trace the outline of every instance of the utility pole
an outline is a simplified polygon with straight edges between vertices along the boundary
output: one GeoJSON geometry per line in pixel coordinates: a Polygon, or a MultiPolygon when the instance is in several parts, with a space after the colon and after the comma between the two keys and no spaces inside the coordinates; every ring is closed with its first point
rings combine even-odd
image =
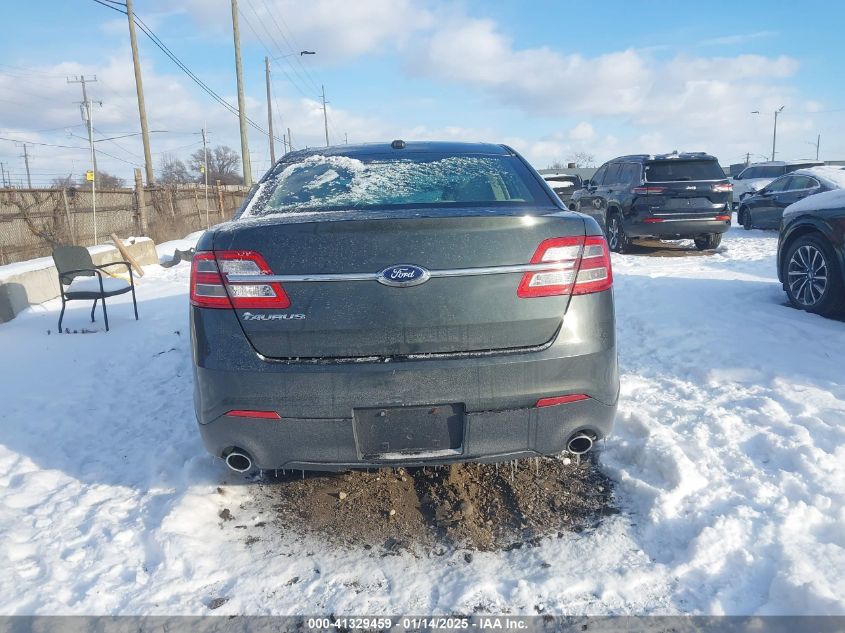
{"type": "Polygon", "coordinates": [[[268,126],[269,142],[271,166],[275,164],[275,152],[273,130],[273,121],[271,101],[271,89],[270,70],[269,57],[265,56],[265,64],[266,86],[268,121],[268,126]]]}
{"type": "Polygon", "coordinates": [[[139,59],[133,11],[132,6],[132,0],[126,0],[126,7],[128,19],[131,48],[132,55],[140,120],[142,141],[144,154],[145,166],[147,185],[154,185],[154,176],[149,137],[149,133],[146,113],[141,70],[139,59]]]}
{"type": "Polygon", "coordinates": [[[773,136],[772,161],[775,161],[776,149],[777,120],[779,113],[785,108],[782,105],[779,109],[774,112],[774,121],[773,136]]]}
{"type": "Polygon", "coordinates": [[[348,133],[344,133],[345,143],[346,144],[348,144],[348,133]]]}
{"type": "Polygon", "coordinates": [[[241,58],[237,0],[231,0],[233,31],[238,99],[238,107],[240,130],[244,186],[251,187],[252,183],[250,154],[249,154],[247,125],[246,116],[242,64],[241,58]]]}
{"type": "Polygon", "coordinates": [[[207,150],[206,130],[204,125],[202,132],[203,147],[204,159],[204,169],[203,167],[205,186],[205,202],[206,220],[207,228],[210,228],[209,212],[208,199],[208,173],[207,150]]]}
{"type": "Polygon", "coordinates": [[[747,152],[746,155],[746,159],[745,164],[747,167],[750,163],[750,152],[747,152]]]}
{"type": "Polygon", "coordinates": [[[97,103],[102,107],[102,101],[93,102],[88,98],[86,86],[86,82],[97,82],[96,76],[92,79],[88,79],[83,75],[72,80],[68,78],[67,83],[79,83],[82,85],[83,101],[80,105],[83,117],[87,125],[92,165],[92,176],[91,185],[93,225],[94,243],[98,243],[98,237],[96,213],[96,182],[97,172],[96,155],[93,137],[93,120],[92,115],[93,107],[93,103],[97,103]]]}
{"type": "Polygon", "coordinates": [[[816,161],[820,160],[819,159],[820,138],[820,134],[819,133],[817,137],[816,148],[816,161]]]}
{"type": "Polygon", "coordinates": [[[292,142],[291,131],[289,127],[287,129],[287,138],[288,152],[293,151],[292,142]]]}
{"type": "Polygon", "coordinates": [[[324,123],[326,144],[327,148],[330,145],[327,118],[327,111],[326,106],[325,91],[324,86],[321,86],[322,90],[322,106],[324,118],[324,123]]]}
{"type": "Polygon", "coordinates": [[[23,143],[23,153],[20,157],[24,158],[27,176],[28,189],[32,189],[31,177],[30,172],[29,161],[26,143],[23,143]]]}
{"type": "Polygon", "coordinates": [[[3,188],[7,187],[5,171],[3,162],[0,162],[0,186],[5,187],[3,188]]]}

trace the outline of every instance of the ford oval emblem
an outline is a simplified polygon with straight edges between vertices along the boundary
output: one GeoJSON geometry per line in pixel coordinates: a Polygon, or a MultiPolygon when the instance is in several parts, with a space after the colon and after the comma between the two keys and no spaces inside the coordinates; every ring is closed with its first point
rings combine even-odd
{"type": "Polygon", "coordinates": [[[429,271],[421,267],[408,264],[400,264],[391,266],[381,271],[378,276],[377,281],[384,285],[396,287],[408,287],[418,285],[427,281],[431,275],[429,271]]]}

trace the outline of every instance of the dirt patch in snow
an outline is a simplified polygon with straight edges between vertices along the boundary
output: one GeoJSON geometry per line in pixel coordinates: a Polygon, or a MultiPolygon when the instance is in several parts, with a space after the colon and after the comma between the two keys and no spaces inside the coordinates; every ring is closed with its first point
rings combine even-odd
{"type": "Polygon", "coordinates": [[[574,459],[544,458],[497,464],[465,464],[431,468],[404,468],[346,472],[337,474],[291,472],[265,477],[255,487],[255,502],[272,508],[278,528],[317,535],[333,543],[378,548],[386,555],[402,550],[414,550],[419,546],[486,550],[513,549],[538,542],[543,537],[593,527],[605,516],[616,513],[610,480],[602,474],[592,457],[584,456],[579,463],[574,459]]]}

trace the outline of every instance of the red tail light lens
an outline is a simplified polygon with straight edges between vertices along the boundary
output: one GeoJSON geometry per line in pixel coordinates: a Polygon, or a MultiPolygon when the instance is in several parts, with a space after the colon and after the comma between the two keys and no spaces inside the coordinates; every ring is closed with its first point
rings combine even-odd
{"type": "Polygon", "coordinates": [[[712,186],[712,190],[715,192],[722,193],[733,192],[733,187],[731,183],[717,183],[712,186]]]}
{"type": "Polygon", "coordinates": [[[190,299],[192,304],[198,307],[223,309],[272,308],[284,309],[290,307],[290,300],[279,282],[261,282],[260,275],[269,275],[273,272],[259,253],[252,251],[215,251],[213,252],[199,252],[194,255],[192,265],[190,299]],[[256,276],[255,281],[233,283],[228,280],[228,275],[239,275],[256,276]]]}
{"type": "Polygon", "coordinates": [[[612,273],[609,252],[605,239],[600,236],[552,238],[543,241],[536,250],[530,264],[551,264],[548,270],[525,273],[516,294],[522,298],[527,298],[573,294],[585,294],[606,290],[612,286],[612,273]]]}
{"type": "Polygon", "coordinates": [[[609,289],[613,283],[611,262],[607,241],[602,236],[587,236],[585,240],[579,268],[572,294],[579,295],[594,293],[609,289]]]}
{"type": "Polygon", "coordinates": [[[229,417],[243,417],[259,419],[267,419],[280,420],[281,416],[274,411],[250,410],[230,410],[225,415],[229,417]]]}
{"type": "Polygon", "coordinates": [[[664,219],[651,217],[652,218],[647,218],[643,219],[643,223],[649,224],[656,223],[660,223],[664,221],[664,219]]]}
{"type": "Polygon", "coordinates": [[[718,215],[714,218],[718,221],[728,221],[732,218],[731,217],[730,215],[718,215]]]}
{"type": "Polygon", "coordinates": [[[589,399],[589,396],[585,394],[570,394],[561,396],[542,398],[538,400],[535,406],[539,408],[560,405],[589,399]]]}
{"type": "Polygon", "coordinates": [[[639,186],[633,188],[632,192],[637,195],[657,195],[665,193],[667,189],[665,186],[639,186]]]}
{"type": "Polygon", "coordinates": [[[220,271],[224,278],[228,294],[235,309],[275,308],[282,309],[290,307],[290,300],[279,282],[261,282],[260,275],[270,275],[274,273],[260,254],[254,251],[213,251],[220,271]],[[236,275],[256,276],[255,281],[232,283],[228,277],[236,275]]]}
{"type": "Polygon", "coordinates": [[[205,308],[227,309],[232,307],[221,277],[213,252],[197,252],[194,256],[192,262],[190,289],[190,301],[193,306],[205,308]]]}

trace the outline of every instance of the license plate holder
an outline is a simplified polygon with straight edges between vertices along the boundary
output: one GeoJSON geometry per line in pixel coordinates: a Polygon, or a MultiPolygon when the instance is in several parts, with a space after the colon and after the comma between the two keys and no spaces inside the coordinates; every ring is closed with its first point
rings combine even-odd
{"type": "Polygon", "coordinates": [[[383,460],[398,459],[409,456],[432,457],[460,454],[463,442],[465,413],[464,404],[439,404],[435,405],[400,407],[363,408],[353,409],[353,421],[358,449],[363,459],[383,460]]]}

